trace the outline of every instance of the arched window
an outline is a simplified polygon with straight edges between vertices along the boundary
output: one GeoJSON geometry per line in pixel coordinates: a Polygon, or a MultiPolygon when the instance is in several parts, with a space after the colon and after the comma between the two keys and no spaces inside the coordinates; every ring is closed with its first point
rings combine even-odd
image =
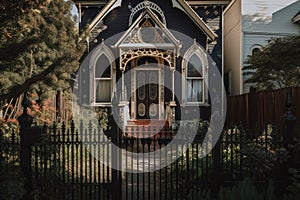
{"type": "Polygon", "coordinates": [[[91,71],[91,76],[89,76],[93,78],[93,81],[91,81],[92,99],[92,104],[98,106],[102,106],[102,105],[106,106],[111,104],[112,94],[114,89],[115,79],[115,75],[114,71],[115,67],[114,56],[113,54],[107,46],[106,46],[103,41],[98,47],[97,46],[91,57],[90,67],[91,71]]]}
{"type": "Polygon", "coordinates": [[[183,60],[183,64],[182,68],[183,70],[182,74],[184,75],[185,79],[182,84],[183,84],[183,103],[192,104],[198,104],[205,103],[207,99],[206,98],[206,92],[205,82],[207,78],[207,59],[206,54],[202,49],[201,47],[196,44],[196,41],[189,49],[185,54],[183,60]]]}
{"type": "Polygon", "coordinates": [[[188,60],[186,74],[186,82],[187,102],[203,102],[203,68],[201,60],[196,54],[192,54],[192,55],[188,60]]]}
{"type": "Polygon", "coordinates": [[[112,79],[111,66],[108,59],[105,55],[106,54],[102,54],[98,59],[96,63],[95,70],[95,78],[94,76],[95,84],[95,103],[99,103],[106,102],[106,103],[111,101],[112,87],[112,79]]]}
{"type": "Polygon", "coordinates": [[[251,55],[255,54],[260,52],[262,47],[260,44],[256,44],[252,45],[249,49],[249,50],[248,54],[251,55]]]}
{"type": "Polygon", "coordinates": [[[256,54],[256,53],[260,52],[260,49],[259,48],[256,48],[252,49],[252,55],[256,54]]]}

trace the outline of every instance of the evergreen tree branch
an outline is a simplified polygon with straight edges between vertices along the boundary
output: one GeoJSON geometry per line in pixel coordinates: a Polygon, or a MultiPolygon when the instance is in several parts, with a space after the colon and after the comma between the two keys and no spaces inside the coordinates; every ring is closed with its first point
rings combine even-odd
{"type": "Polygon", "coordinates": [[[22,94],[30,89],[30,86],[36,83],[41,81],[47,77],[50,73],[54,71],[57,66],[63,66],[66,61],[67,57],[65,55],[64,57],[60,57],[55,60],[48,68],[38,74],[33,76],[30,78],[25,80],[25,82],[19,85],[14,87],[12,90],[5,94],[0,96],[0,101],[4,101],[10,99],[19,97],[22,94]]]}

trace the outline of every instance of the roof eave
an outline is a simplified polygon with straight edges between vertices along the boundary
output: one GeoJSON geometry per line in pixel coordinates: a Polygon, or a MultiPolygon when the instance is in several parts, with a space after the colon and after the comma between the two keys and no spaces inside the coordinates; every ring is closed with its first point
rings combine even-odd
{"type": "Polygon", "coordinates": [[[120,7],[121,5],[122,0],[110,0],[104,7],[100,12],[93,20],[89,25],[89,29],[91,30],[106,16],[109,12],[110,11],[117,7],[120,7]]]}
{"type": "Polygon", "coordinates": [[[191,7],[185,0],[172,0],[173,6],[183,10],[196,24],[212,41],[216,40],[217,36],[218,37],[208,26],[199,16],[191,7]]]}

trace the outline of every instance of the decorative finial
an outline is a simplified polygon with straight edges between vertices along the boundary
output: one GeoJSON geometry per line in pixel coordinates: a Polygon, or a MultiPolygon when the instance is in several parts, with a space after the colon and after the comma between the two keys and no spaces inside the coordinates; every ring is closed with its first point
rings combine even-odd
{"type": "Polygon", "coordinates": [[[31,126],[33,121],[33,117],[29,115],[27,109],[31,104],[29,100],[28,101],[27,96],[25,92],[24,95],[24,96],[21,104],[23,108],[23,112],[21,116],[19,117],[18,118],[18,119],[20,126],[21,129],[28,127],[30,127],[31,126]]]}
{"type": "Polygon", "coordinates": [[[286,95],[286,101],[285,105],[287,109],[287,111],[285,115],[286,120],[292,121],[296,119],[292,113],[291,107],[292,105],[292,101],[291,96],[289,92],[287,92],[286,95]]]}
{"type": "Polygon", "coordinates": [[[148,7],[150,3],[148,0],[144,0],[145,7],[146,5],[148,7]]]}

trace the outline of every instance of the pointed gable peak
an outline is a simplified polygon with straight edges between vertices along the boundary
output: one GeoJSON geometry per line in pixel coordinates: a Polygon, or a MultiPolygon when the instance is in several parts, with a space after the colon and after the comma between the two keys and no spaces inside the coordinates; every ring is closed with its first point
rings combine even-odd
{"type": "Polygon", "coordinates": [[[138,47],[136,48],[143,47],[151,48],[158,47],[165,47],[177,49],[181,47],[180,41],[176,39],[173,35],[160,20],[156,14],[147,6],[144,10],[123,35],[116,43],[114,46],[115,48],[120,47],[138,47]]]}
{"type": "Polygon", "coordinates": [[[131,14],[129,18],[129,26],[133,23],[133,19],[134,17],[139,11],[144,9],[147,8],[157,13],[161,19],[162,23],[167,27],[166,18],[162,9],[156,4],[150,1],[146,0],[144,0],[138,4],[131,10],[131,14]]]}

